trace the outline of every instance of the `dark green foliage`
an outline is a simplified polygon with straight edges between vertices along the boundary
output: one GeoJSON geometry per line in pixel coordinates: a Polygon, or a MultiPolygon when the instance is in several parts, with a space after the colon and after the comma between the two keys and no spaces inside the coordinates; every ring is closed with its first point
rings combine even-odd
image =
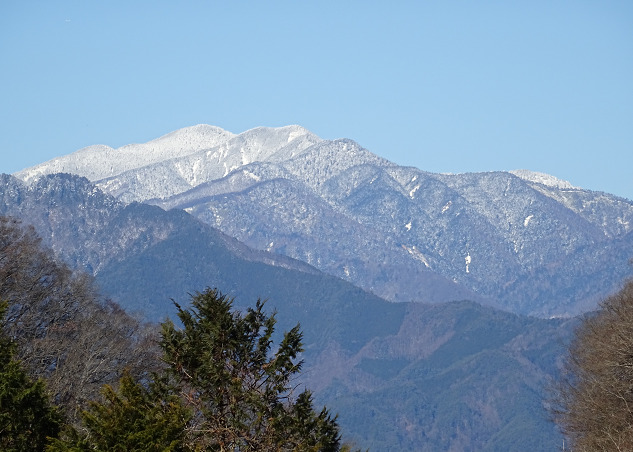
{"type": "Polygon", "coordinates": [[[192,309],[184,310],[178,306],[178,315],[184,328],[178,330],[171,321],[164,322],[161,343],[170,376],[187,403],[194,411],[194,421],[190,429],[192,446],[209,450],[271,451],[282,450],[300,450],[333,451],[339,450],[340,438],[336,421],[324,408],[318,415],[312,407],[312,397],[308,391],[303,391],[295,399],[293,380],[300,371],[302,362],[296,358],[302,350],[302,336],[298,326],[285,333],[276,351],[272,353],[274,327],[276,322],[275,315],[268,316],[263,311],[264,303],[258,301],[255,308],[250,308],[243,314],[233,311],[231,299],[217,291],[209,289],[192,297],[192,309]]]}
{"type": "Polygon", "coordinates": [[[306,389],[295,396],[295,379],[301,368],[301,361],[296,358],[302,349],[299,325],[285,333],[276,350],[272,352],[275,316],[263,313],[264,302],[259,302],[244,314],[233,311],[232,300],[215,290],[208,290],[192,297],[192,308],[188,311],[177,306],[182,328],[177,328],[170,320],[163,323],[161,345],[166,368],[146,385],[135,382],[128,374],[123,377],[118,390],[106,385],[102,392],[103,401],[91,403],[89,409],[82,414],[83,428],[79,430],[69,428],[64,438],[53,442],[49,451],[85,451],[92,450],[119,451],[304,451],[325,452],[341,450],[339,429],[335,418],[324,408],[319,412],[314,411],[312,396],[306,389]]]}
{"type": "MultiPolygon", "coordinates": [[[[61,417],[56,408],[51,405],[42,380],[33,381],[29,378],[19,362],[14,358],[15,352],[15,345],[0,332],[0,450],[7,452],[32,451],[43,451],[48,437],[55,437],[59,432],[61,421],[61,417]]],[[[0,302],[0,319],[4,318],[8,304],[0,302]]]]}
{"type": "Polygon", "coordinates": [[[85,451],[94,450],[127,452],[180,451],[185,450],[184,444],[186,424],[192,419],[190,412],[176,395],[170,393],[169,389],[160,379],[146,387],[134,381],[128,373],[122,377],[118,391],[107,384],[102,390],[103,402],[91,402],[89,409],[82,414],[85,432],[79,433],[70,427],[63,440],[54,440],[48,451],[85,451]]]}

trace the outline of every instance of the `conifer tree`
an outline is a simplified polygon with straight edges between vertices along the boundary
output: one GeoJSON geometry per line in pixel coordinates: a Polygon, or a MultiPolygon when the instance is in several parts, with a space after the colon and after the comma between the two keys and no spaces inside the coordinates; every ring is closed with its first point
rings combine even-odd
{"type": "MultiPolygon", "coordinates": [[[[30,379],[21,365],[15,358],[15,344],[0,331],[0,450],[7,452],[38,451],[43,451],[48,437],[54,437],[58,435],[61,423],[61,417],[57,409],[50,403],[42,380],[34,381],[30,379]]],[[[0,319],[4,318],[8,304],[4,301],[0,306],[0,319]]]]}
{"type": "Polygon", "coordinates": [[[162,324],[161,346],[166,367],[162,372],[154,374],[151,382],[142,385],[126,374],[120,382],[118,391],[106,385],[102,393],[102,401],[92,403],[82,416],[83,426],[81,430],[69,429],[63,439],[54,441],[48,450],[57,452],[98,450],[111,451],[268,451],[310,451],[314,452],[347,451],[348,447],[341,447],[339,429],[335,418],[325,409],[315,411],[311,394],[307,389],[295,395],[296,377],[303,363],[297,358],[302,349],[301,341],[302,335],[298,325],[285,334],[273,353],[273,335],[276,318],[263,312],[264,302],[259,302],[243,314],[233,310],[233,300],[217,291],[210,289],[192,296],[192,308],[186,311],[177,305],[181,328],[169,320],[162,324]]]}
{"type": "Polygon", "coordinates": [[[267,315],[263,312],[264,302],[258,301],[255,308],[249,308],[244,315],[232,310],[233,300],[216,290],[209,289],[192,297],[192,309],[185,310],[178,306],[178,314],[183,326],[180,330],[170,321],[164,322],[161,343],[171,379],[194,411],[194,421],[189,431],[191,448],[201,448],[205,450],[276,451],[293,450],[336,451],[340,449],[340,437],[336,418],[331,416],[325,408],[318,413],[314,410],[310,393],[306,390],[295,396],[293,383],[303,363],[296,357],[302,350],[302,334],[298,325],[284,334],[276,351],[272,353],[272,338],[276,321],[275,314],[267,315]]]}
{"type": "Polygon", "coordinates": [[[118,391],[108,384],[102,388],[102,401],[90,403],[90,408],[82,413],[83,429],[81,433],[69,426],[63,439],[54,440],[47,450],[51,452],[109,451],[132,452],[173,452],[185,450],[184,441],[186,426],[190,419],[190,412],[176,395],[172,394],[159,377],[147,387],[135,381],[127,372],[120,380],[118,391]]]}

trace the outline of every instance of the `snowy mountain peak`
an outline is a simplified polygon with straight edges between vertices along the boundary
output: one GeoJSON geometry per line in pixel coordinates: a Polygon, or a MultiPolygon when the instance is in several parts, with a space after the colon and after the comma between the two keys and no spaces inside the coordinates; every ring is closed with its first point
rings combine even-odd
{"type": "Polygon", "coordinates": [[[520,170],[516,170],[508,171],[512,174],[520,178],[530,182],[538,183],[543,185],[560,189],[579,189],[579,187],[574,186],[568,181],[557,178],[554,176],[544,173],[522,169],[520,170]]]}
{"type": "Polygon", "coordinates": [[[594,304],[601,293],[593,292],[584,275],[593,274],[612,284],[629,272],[628,260],[633,253],[633,203],[601,193],[577,189],[568,182],[546,174],[526,170],[442,175],[400,166],[374,154],[350,139],[323,140],[301,126],[258,127],[236,135],[213,126],[201,125],[178,130],[143,144],[132,144],[116,149],[103,145],[89,147],[17,174],[23,178],[61,171],[85,176],[122,203],[145,202],[168,209],[180,208],[250,246],[296,258],[393,301],[430,301],[468,298],[496,303],[514,311],[539,315],[574,314],[594,304]],[[536,290],[557,268],[565,275],[556,286],[546,283],[547,291],[536,290]],[[580,265],[584,273],[574,280],[571,270],[580,265]],[[617,270],[607,262],[618,260],[617,270]],[[555,307],[549,300],[561,300],[555,307]]]}
{"type": "Polygon", "coordinates": [[[239,134],[243,136],[251,136],[274,135],[281,137],[285,137],[287,142],[289,142],[304,135],[315,135],[307,129],[298,125],[287,125],[289,126],[273,127],[268,127],[262,126],[251,129],[239,134]]]}
{"type": "Polygon", "coordinates": [[[275,128],[267,127],[258,127],[237,135],[214,126],[201,124],[180,129],[145,143],[126,145],[116,149],[103,145],[88,146],[68,155],[56,158],[33,167],[17,172],[15,176],[28,182],[43,175],[63,172],[81,175],[94,182],[112,178],[127,172],[169,161],[192,157],[202,151],[209,151],[208,157],[213,158],[223,167],[225,172],[249,163],[268,159],[281,160],[292,156],[321,141],[320,138],[301,126],[293,125],[275,128]]]}
{"type": "Polygon", "coordinates": [[[278,152],[283,150],[290,146],[295,152],[299,152],[311,145],[321,141],[321,139],[303,127],[295,125],[274,128],[270,127],[259,127],[248,130],[238,135],[232,140],[224,144],[222,154],[224,158],[239,154],[241,160],[238,164],[245,165],[254,162],[264,161],[269,159],[278,152]],[[301,145],[302,141],[308,145],[301,145]]]}
{"type": "Polygon", "coordinates": [[[15,176],[28,182],[35,180],[44,175],[63,172],[84,176],[105,191],[118,197],[125,202],[140,201],[153,198],[164,198],[189,189],[202,183],[221,178],[246,165],[261,162],[281,162],[303,153],[308,149],[324,140],[299,125],[279,127],[257,127],[237,135],[217,127],[203,124],[178,130],[145,143],[127,145],[116,149],[102,145],[89,146],[73,153],[18,172],[15,176]]]}
{"type": "Polygon", "coordinates": [[[174,158],[186,156],[201,150],[215,147],[233,138],[234,134],[214,126],[204,125],[198,125],[177,130],[146,143],[126,145],[116,149],[103,145],[94,145],[83,148],[71,154],[53,159],[36,166],[15,173],[16,177],[29,181],[46,174],[64,172],[82,175],[92,181],[99,180],[117,175],[127,171],[174,158]]]}

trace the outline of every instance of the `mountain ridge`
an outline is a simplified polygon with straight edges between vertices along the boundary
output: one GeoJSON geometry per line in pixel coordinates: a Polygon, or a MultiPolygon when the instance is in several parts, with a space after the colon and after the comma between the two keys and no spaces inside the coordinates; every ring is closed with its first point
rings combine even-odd
{"type": "Polygon", "coordinates": [[[208,125],[198,125],[171,132],[146,143],[126,145],[115,149],[105,145],[95,145],[85,147],[71,154],[53,159],[36,166],[15,173],[21,179],[29,181],[46,174],[64,172],[82,175],[92,181],[102,179],[124,171],[175,157],[174,152],[184,155],[206,148],[217,146],[218,142],[223,142],[235,135],[217,127],[208,125]]]}
{"type": "MultiPolygon", "coordinates": [[[[571,316],[584,312],[631,274],[627,253],[633,254],[633,243],[628,233],[633,230],[633,202],[604,193],[580,189],[552,176],[526,171],[449,174],[434,174],[412,167],[402,167],[376,155],[349,139],[323,140],[298,125],[279,128],[256,128],[228,138],[217,146],[138,167],[93,182],[125,203],[135,201],[154,204],[166,209],[181,208],[255,249],[268,250],[298,259],[392,301],[446,301],[457,298],[469,298],[511,311],[540,316],[571,316]],[[604,275],[603,267],[614,270],[601,285],[594,286],[579,274],[604,275]],[[535,283],[542,281],[549,274],[548,291],[540,290],[535,283]],[[610,259],[603,253],[604,248],[616,253],[610,259]]],[[[17,175],[56,170],[44,164],[17,175]]]]}

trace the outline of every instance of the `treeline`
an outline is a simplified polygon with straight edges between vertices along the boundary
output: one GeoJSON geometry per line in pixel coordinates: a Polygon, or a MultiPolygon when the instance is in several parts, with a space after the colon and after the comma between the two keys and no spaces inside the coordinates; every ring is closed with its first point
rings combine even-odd
{"type": "Polygon", "coordinates": [[[2,328],[0,335],[0,451],[78,451],[87,450],[144,451],[232,450],[249,451],[327,451],[350,450],[342,444],[337,419],[325,409],[315,409],[310,391],[296,387],[296,379],[301,369],[302,336],[298,326],[284,334],[279,344],[274,344],[275,314],[267,315],[262,302],[242,313],[234,311],[231,299],[213,288],[193,295],[189,310],[177,306],[180,326],[166,320],[159,326],[146,324],[128,314],[116,304],[101,297],[89,276],[72,271],[43,246],[35,231],[12,218],[0,217],[0,313],[2,328]]]}

